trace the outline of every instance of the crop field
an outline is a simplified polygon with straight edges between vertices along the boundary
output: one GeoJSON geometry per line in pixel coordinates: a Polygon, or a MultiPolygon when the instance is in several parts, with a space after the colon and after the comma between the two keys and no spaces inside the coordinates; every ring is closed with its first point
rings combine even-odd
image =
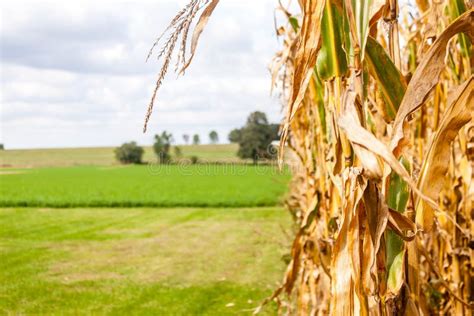
{"type": "MultiPolygon", "coordinates": [[[[231,146],[203,146],[183,147],[183,156],[197,155],[201,161],[220,162],[197,164],[169,164],[117,165],[110,148],[86,148],[10,151],[0,152],[3,167],[0,172],[0,314],[95,315],[249,315],[281,282],[288,254],[292,227],[289,213],[281,207],[291,174],[288,170],[278,171],[277,166],[223,163],[237,159],[231,146]]],[[[276,314],[275,305],[270,304],[263,311],[264,316],[276,314]]],[[[155,159],[148,147],[146,159],[155,159]]]]}
{"type": "MultiPolygon", "coordinates": [[[[43,149],[0,150],[0,167],[38,167],[91,165],[102,166],[118,164],[114,155],[114,147],[92,147],[88,148],[65,148],[43,149]]],[[[238,147],[235,143],[218,145],[184,145],[178,147],[181,149],[183,158],[188,158],[192,156],[197,156],[200,160],[216,162],[235,162],[240,160],[236,156],[238,147]]],[[[153,162],[157,160],[155,154],[151,146],[144,146],[145,151],[143,159],[146,162],[153,162]]],[[[170,153],[174,154],[174,149],[172,148],[170,153]]]]}
{"type": "MultiPolygon", "coordinates": [[[[109,315],[222,315],[249,314],[263,299],[270,295],[280,280],[285,266],[282,259],[287,253],[290,242],[283,231],[290,229],[289,214],[281,208],[269,207],[248,209],[184,208],[161,209],[141,208],[76,208],[72,209],[16,208],[0,209],[0,310],[0,314],[109,315]]],[[[274,314],[275,306],[271,305],[263,310],[265,314],[274,314]]]]}
{"type": "Polygon", "coordinates": [[[200,165],[153,165],[98,167],[74,167],[0,170],[0,206],[65,207],[134,207],[138,206],[171,207],[196,206],[227,207],[272,206],[279,204],[286,189],[289,178],[289,172],[279,172],[276,167],[268,166],[238,165],[219,165],[204,164],[200,165]]]}

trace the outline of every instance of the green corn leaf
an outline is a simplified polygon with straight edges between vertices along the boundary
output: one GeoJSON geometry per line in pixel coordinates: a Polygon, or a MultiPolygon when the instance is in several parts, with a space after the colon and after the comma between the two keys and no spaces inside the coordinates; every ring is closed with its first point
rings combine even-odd
{"type": "MultiPolygon", "coordinates": [[[[391,267],[388,273],[387,286],[388,290],[392,292],[397,292],[399,289],[401,285],[401,281],[403,282],[404,278],[402,277],[403,275],[404,263],[404,251],[401,252],[397,254],[392,262],[391,267]]],[[[389,232],[393,234],[395,233],[391,232],[389,232]]]]}
{"type": "Polygon", "coordinates": [[[321,80],[329,80],[335,77],[340,77],[346,73],[348,69],[347,64],[347,58],[343,49],[342,40],[344,35],[343,30],[344,30],[343,19],[341,13],[333,3],[332,5],[330,0],[326,0],[326,1],[321,24],[321,38],[322,42],[320,51],[317,58],[316,67],[321,80]]]}
{"type": "Polygon", "coordinates": [[[376,40],[369,36],[367,41],[366,54],[366,59],[369,70],[371,76],[375,78],[384,98],[386,106],[386,112],[390,119],[394,119],[405,93],[407,87],[403,77],[383,48],[376,40]]]}
{"type": "Polygon", "coordinates": [[[324,89],[323,84],[317,72],[315,67],[313,74],[315,82],[316,94],[316,98],[317,98],[316,102],[318,106],[318,113],[320,121],[322,128],[323,135],[326,139],[328,138],[328,134],[326,122],[326,113],[324,103],[324,89]]]}
{"type": "MultiPolygon", "coordinates": [[[[388,273],[387,287],[389,291],[396,292],[399,288],[403,280],[400,276],[403,272],[403,260],[405,252],[404,242],[400,237],[390,230],[388,230],[386,237],[386,253],[387,255],[386,266],[388,273]]],[[[387,199],[387,204],[390,208],[402,213],[404,213],[406,208],[409,196],[409,188],[407,183],[396,173],[392,171],[390,178],[389,189],[387,199]]],[[[409,161],[402,157],[400,161],[405,168],[409,171],[410,167],[409,161]]]]}
{"type": "Polygon", "coordinates": [[[299,29],[299,23],[297,18],[293,16],[292,16],[288,18],[290,24],[295,32],[297,32],[299,29]]]}
{"type": "MultiPolygon", "coordinates": [[[[409,187],[407,183],[396,173],[392,172],[390,176],[390,185],[387,198],[387,205],[392,209],[402,213],[405,211],[409,196],[409,187]]],[[[402,157],[400,161],[405,168],[410,172],[410,166],[409,161],[402,157]]]]}

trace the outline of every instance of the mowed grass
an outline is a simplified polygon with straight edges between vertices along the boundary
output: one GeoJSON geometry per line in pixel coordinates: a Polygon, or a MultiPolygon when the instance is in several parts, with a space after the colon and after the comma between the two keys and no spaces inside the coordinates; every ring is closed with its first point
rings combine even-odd
{"type": "MultiPolygon", "coordinates": [[[[115,162],[112,148],[76,148],[66,149],[11,151],[0,152],[0,165],[9,167],[0,169],[0,206],[10,208],[0,208],[0,314],[57,315],[221,315],[250,314],[260,302],[271,294],[281,280],[285,266],[282,257],[288,254],[289,241],[282,230],[289,230],[291,221],[286,211],[278,207],[284,198],[290,176],[289,171],[279,172],[276,167],[235,164],[159,165],[122,166],[115,162]]],[[[227,162],[238,161],[235,155],[236,145],[182,146],[183,157],[198,156],[201,161],[227,162]]],[[[150,147],[146,148],[145,161],[156,161],[150,147]]],[[[276,314],[275,306],[269,304],[263,314],[276,314]]]]}
{"type": "MultiPolygon", "coordinates": [[[[288,229],[291,221],[287,212],[279,208],[226,209],[198,208],[178,209],[121,208],[111,209],[53,209],[9,208],[0,210],[0,312],[4,314],[93,315],[221,315],[250,314],[252,309],[271,293],[281,279],[285,265],[281,259],[288,249],[289,243],[282,229],[288,229]]],[[[263,314],[275,314],[275,306],[270,305],[263,314]]]]}
{"type": "MultiPolygon", "coordinates": [[[[89,148],[63,148],[41,149],[3,150],[0,151],[0,167],[8,167],[12,168],[25,167],[51,167],[64,166],[93,165],[100,166],[115,165],[119,163],[115,160],[114,147],[91,147],[89,148]]],[[[218,162],[232,162],[239,161],[236,155],[238,148],[237,144],[219,144],[217,145],[189,145],[179,146],[182,152],[183,158],[188,158],[192,156],[197,156],[200,160],[218,162]]],[[[155,162],[157,158],[151,146],[144,146],[145,151],[143,159],[146,162],[155,162]]],[[[171,148],[171,154],[174,155],[174,148],[171,148]]]]}
{"type": "Polygon", "coordinates": [[[185,206],[204,207],[240,207],[277,205],[281,203],[290,177],[289,172],[279,172],[277,168],[272,166],[234,165],[218,165],[205,164],[201,165],[154,165],[99,167],[79,167],[0,170],[0,206],[61,207],[136,207],[140,206],[159,207],[181,207],[185,206]]]}

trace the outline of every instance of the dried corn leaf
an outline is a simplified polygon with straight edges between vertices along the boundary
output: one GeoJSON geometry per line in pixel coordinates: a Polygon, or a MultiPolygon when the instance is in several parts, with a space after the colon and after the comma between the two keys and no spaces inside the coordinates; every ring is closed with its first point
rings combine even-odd
{"type": "Polygon", "coordinates": [[[289,120],[291,120],[296,112],[303,98],[311,76],[313,68],[316,63],[317,54],[319,50],[320,46],[321,21],[324,5],[324,1],[319,0],[305,0],[303,3],[303,17],[302,26],[299,35],[299,40],[295,58],[295,65],[296,65],[293,76],[292,89],[293,89],[290,102],[289,113],[289,120]]]}
{"type": "Polygon", "coordinates": [[[388,221],[388,208],[383,199],[383,197],[376,186],[375,182],[369,181],[366,189],[364,193],[364,204],[366,215],[367,226],[365,232],[363,243],[362,274],[361,275],[364,289],[368,294],[373,295],[376,290],[376,285],[378,284],[377,277],[376,257],[380,247],[380,242],[388,221]]]}
{"type": "MultiPolygon", "coordinates": [[[[354,120],[354,116],[350,111],[346,111],[339,119],[339,125],[345,132],[348,138],[355,147],[359,146],[379,156],[384,159],[392,169],[402,177],[412,189],[415,192],[424,200],[435,208],[438,208],[436,203],[430,198],[423,194],[417,187],[406,170],[387,147],[371,133],[364,128],[354,120]]],[[[367,159],[368,155],[364,154],[359,156],[360,160],[367,159]]],[[[364,166],[372,166],[367,161],[364,166]]],[[[372,173],[373,169],[368,172],[372,173]]],[[[374,158],[368,158],[372,160],[374,158]]]]}
{"type": "MultiPolygon", "coordinates": [[[[474,78],[472,75],[465,83],[456,90],[453,101],[448,108],[442,120],[438,129],[434,135],[428,149],[425,159],[422,166],[422,171],[419,180],[419,187],[425,194],[433,199],[437,198],[445,182],[445,176],[447,172],[450,159],[450,149],[453,141],[462,127],[471,120],[474,112],[474,78]]],[[[434,220],[434,211],[432,207],[425,203],[421,202],[417,208],[416,218],[417,224],[421,226],[426,232],[432,228],[434,220]]]]}
{"type": "Polygon", "coordinates": [[[357,212],[365,187],[364,182],[359,182],[360,177],[355,171],[357,170],[351,170],[344,181],[346,195],[344,199],[344,215],[343,222],[335,243],[331,263],[332,268],[331,299],[331,315],[353,315],[354,310],[361,310],[360,301],[359,297],[363,295],[359,292],[360,287],[360,251],[358,247],[359,243],[359,225],[357,212]]]}
{"type": "MultiPolygon", "coordinates": [[[[355,143],[353,147],[356,154],[359,158],[364,168],[364,172],[367,177],[373,179],[381,179],[383,174],[382,167],[380,162],[376,155],[366,148],[355,143]]],[[[357,111],[355,107],[356,97],[356,93],[352,90],[347,90],[343,98],[344,110],[343,117],[340,119],[343,120],[345,126],[357,126],[361,128],[360,120],[357,111]]],[[[341,127],[348,133],[342,125],[341,127]]],[[[351,138],[348,134],[348,138],[351,139],[351,138]]]]}
{"type": "Polygon", "coordinates": [[[446,48],[449,41],[453,36],[460,32],[465,32],[473,42],[474,38],[474,8],[459,17],[444,30],[434,43],[417,68],[408,86],[399,109],[394,122],[391,144],[391,148],[397,157],[401,153],[404,137],[404,123],[409,114],[418,109],[425,101],[433,87],[438,83],[440,73],[445,67],[444,60],[446,56],[446,48]]]}
{"type": "Polygon", "coordinates": [[[305,95],[307,87],[311,78],[320,46],[321,21],[324,7],[324,1],[312,0],[305,0],[300,2],[303,6],[303,19],[301,28],[299,34],[299,39],[295,59],[295,68],[293,73],[291,97],[289,103],[288,112],[285,125],[283,126],[282,139],[280,143],[280,161],[283,154],[283,147],[287,138],[289,125],[305,95]]]}
{"type": "Polygon", "coordinates": [[[418,231],[418,230],[414,222],[404,215],[397,211],[389,209],[388,218],[388,227],[393,230],[396,234],[406,241],[412,241],[415,237],[418,231]]]}

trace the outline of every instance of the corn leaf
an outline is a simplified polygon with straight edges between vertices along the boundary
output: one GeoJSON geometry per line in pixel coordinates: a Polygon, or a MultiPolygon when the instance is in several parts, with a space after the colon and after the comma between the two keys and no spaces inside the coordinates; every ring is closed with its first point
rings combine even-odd
{"type": "Polygon", "coordinates": [[[344,219],[336,240],[333,251],[334,255],[331,261],[331,266],[333,266],[332,275],[331,292],[332,294],[330,308],[331,310],[330,315],[351,315],[354,308],[355,294],[359,287],[359,278],[354,276],[360,275],[359,238],[359,223],[356,211],[363,194],[366,185],[360,185],[357,181],[359,176],[351,172],[345,182],[346,192],[352,192],[350,196],[346,196],[343,207],[344,219]]]}
{"type": "MultiPolygon", "coordinates": [[[[451,144],[462,127],[471,120],[474,112],[474,76],[472,76],[467,81],[456,90],[454,100],[449,106],[441,122],[428,147],[428,151],[422,166],[418,186],[425,194],[433,199],[437,198],[445,181],[445,176],[447,172],[450,159],[450,152],[451,144]]],[[[416,221],[426,232],[432,228],[434,220],[434,211],[432,207],[424,203],[419,203],[416,212],[416,221]]]]}
{"type": "Polygon", "coordinates": [[[312,75],[313,68],[315,65],[317,56],[320,46],[321,21],[324,7],[324,2],[315,0],[307,0],[301,2],[303,9],[303,19],[301,28],[299,32],[299,39],[295,59],[295,69],[293,73],[292,84],[292,93],[289,101],[288,112],[285,124],[283,125],[280,146],[280,161],[282,161],[283,155],[283,147],[288,136],[289,125],[299,107],[303,99],[312,75]]]}
{"type": "MultiPolygon", "coordinates": [[[[399,290],[403,284],[404,262],[405,249],[403,239],[391,230],[388,230],[386,237],[386,254],[387,258],[386,263],[386,268],[388,272],[388,276],[387,285],[388,291],[391,295],[395,295],[399,290]]],[[[392,209],[401,213],[404,213],[406,208],[409,196],[409,186],[397,173],[393,172],[390,175],[387,199],[387,205],[392,209]]],[[[408,170],[410,166],[408,161],[402,157],[401,160],[402,165],[408,170]]]]}
{"type": "Polygon", "coordinates": [[[404,130],[403,125],[407,117],[424,103],[433,87],[437,84],[441,72],[445,67],[444,61],[446,54],[446,47],[450,39],[459,32],[466,32],[473,41],[474,37],[474,10],[472,9],[465,13],[458,18],[445,29],[437,39],[424,57],[413,75],[396,116],[393,127],[392,138],[390,147],[398,157],[404,143],[400,144],[404,137],[404,130]]]}
{"type": "Polygon", "coordinates": [[[403,77],[383,48],[375,39],[369,36],[367,41],[366,52],[366,59],[370,75],[376,80],[381,91],[384,97],[386,107],[385,111],[390,119],[394,119],[406,90],[406,84],[403,77]]]}
{"type": "MultiPolygon", "coordinates": [[[[356,94],[353,90],[348,90],[343,97],[344,111],[343,115],[340,119],[339,124],[346,133],[349,134],[353,132],[353,128],[359,129],[366,131],[361,125],[358,114],[355,108],[356,94]]],[[[375,154],[364,146],[356,142],[352,142],[355,154],[359,157],[364,169],[364,171],[367,177],[373,179],[380,179],[383,174],[381,163],[375,154]]],[[[355,139],[351,135],[347,135],[350,141],[355,139]]]]}
{"type": "Polygon", "coordinates": [[[374,0],[345,0],[346,12],[348,16],[353,41],[357,43],[360,51],[360,60],[364,60],[364,56],[365,46],[367,41],[367,37],[369,33],[369,23],[371,14],[371,10],[374,0]]]}
{"type": "Polygon", "coordinates": [[[295,32],[297,32],[299,29],[299,23],[297,18],[293,16],[290,16],[288,19],[290,24],[295,32]]]}
{"type": "Polygon", "coordinates": [[[303,12],[304,13],[302,25],[300,32],[295,60],[296,68],[293,75],[292,86],[292,93],[290,103],[289,116],[289,120],[291,120],[303,98],[311,76],[313,68],[316,62],[317,55],[320,47],[319,47],[321,27],[321,22],[324,6],[324,1],[308,0],[304,1],[303,12]]]}
{"type": "MultiPolygon", "coordinates": [[[[402,213],[404,212],[408,201],[409,195],[409,188],[407,183],[397,173],[393,172],[390,175],[388,195],[387,196],[387,204],[390,208],[402,213]]],[[[406,170],[410,171],[410,165],[408,160],[402,157],[400,161],[406,170]]]]}
{"type": "Polygon", "coordinates": [[[335,77],[340,77],[347,72],[347,59],[342,44],[344,25],[342,17],[341,13],[336,5],[332,4],[330,0],[326,0],[324,11],[321,24],[321,39],[322,41],[321,48],[318,55],[316,66],[319,77],[323,80],[329,80],[335,77]]]}
{"type": "MultiPolygon", "coordinates": [[[[432,206],[436,208],[439,206],[429,197],[422,193],[415,184],[406,170],[387,147],[371,133],[364,128],[354,119],[353,110],[346,110],[340,118],[338,122],[340,127],[344,130],[350,142],[357,148],[366,149],[363,151],[359,151],[359,157],[362,161],[366,160],[363,166],[369,166],[365,171],[369,173],[368,176],[376,175],[375,170],[375,165],[370,156],[366,154],[367,151],[377,155],[383,159],[392,169],[394,171],[400,175],[401,177],[417,195],[432,206]],[[360,156],[360,152],[365,153],[360,156]],[[373,170],[369,167],[374,167],[373,170]]],[[[348,101],[346,104],[350,105],[352,103],[348,101]]],[[[357,155],[358,151],[355,150],[357,155]]]]}
{"type": "Polygon", "coordinates": [[[323,84],[317,73],[316,68],[313,73],[313,76],[311,82],[311,89],[313,92],[313,98],[318,108],[319,121],[322,128],[321,128],[324,137],[327,137],[328,131],[327,133],[326,126],[327,128],[326,121],[326,113],[324,105],[324,89],[323,84]]]}
{"type": "MultiPolygon", "coordinates": [[[[399,251],[391,261],[389,265],[390,269],[388,271],[387,288],[389,293],[392,295],[396,294],[402,286],[404,278],[404,259],[405,251],[399,251]]],[[[393,235],[393,232],[389,232],[389,235],[393,235]]],[[[403,250],[403,241],[401,246],[403,250]]]]}
{"type": "Polygon", "coordinates": [[[364,205],[367,221],[367,228],[365,231],[363,242],[363,251],[364,255],[362,258],[361,277],[366,293],[374,293],[376,290],[376,285],[374,281],[377,277],[378,271],[376,261],[378,251],[379,253],[381,239],[387,225],[389,212],[382,195],[373,181],[368,181],[367,187],[364,193],[364,205]]]}
{"type": "Polygon", "coordinates": [[[368,33],[368,29],[370,17],[371,7],[374,0],[352,0],[352,4],[354,9],[358,32],[358,36],[361,53],[361,60],[365,59],[364,58],[364,54],[368,33]]]}

